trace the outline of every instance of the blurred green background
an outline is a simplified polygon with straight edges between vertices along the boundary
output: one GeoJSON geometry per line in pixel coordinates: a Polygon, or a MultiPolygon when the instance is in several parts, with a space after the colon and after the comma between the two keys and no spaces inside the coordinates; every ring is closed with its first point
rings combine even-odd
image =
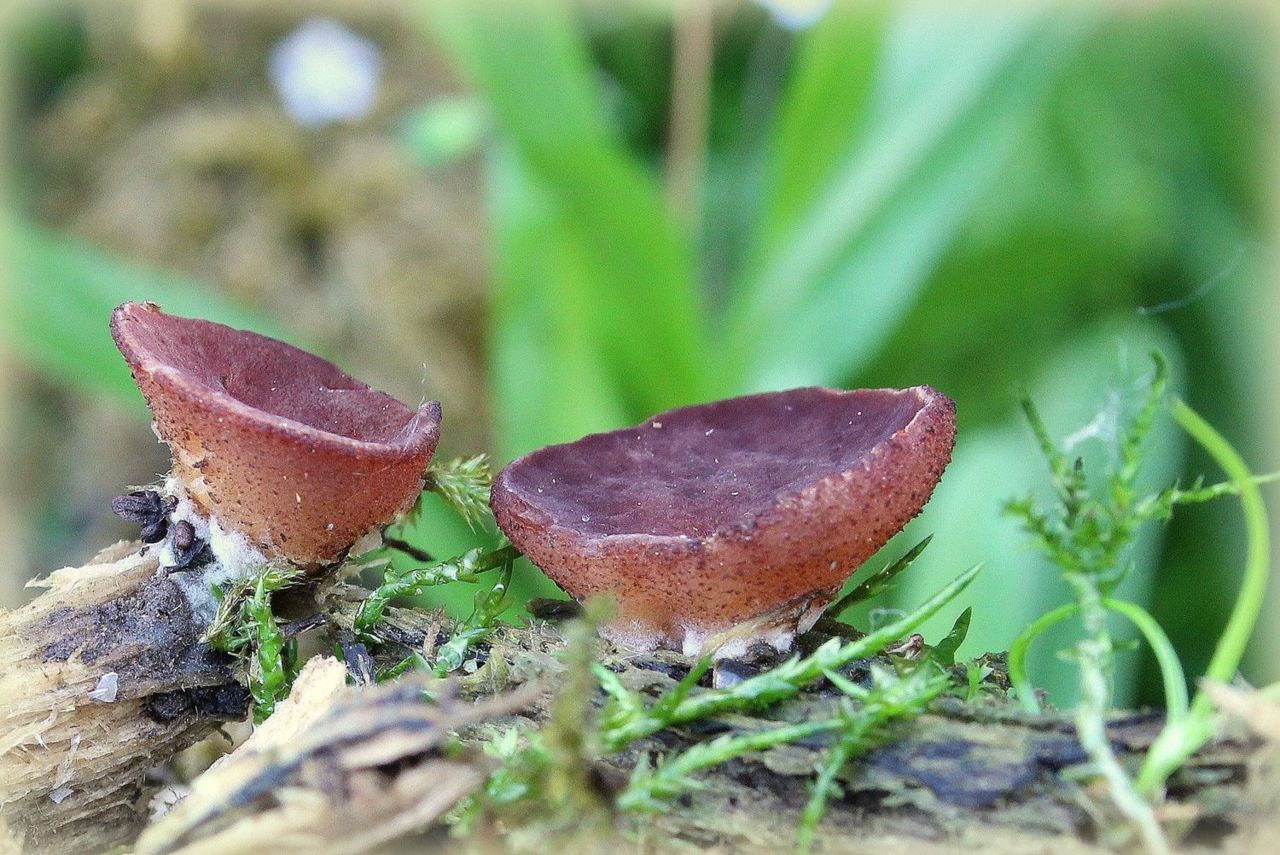
{"type": "MultiPolygon", "coordinates": [[[[5,601],[20,602],[22,582],[130,533],[106,511],[110,496],[167,468],[105,323],[114,304],[133,298],[271,333],[317,351],[407,401],[436,396],[445,406],[444,455],[489,450],[501,462],[541,445],[636,422],[662,408],[751,391],[806,385],[939,387],[959,402],[957,455],[928,509],[885,555],[932,531],[935,542],[894,597],[907,605],[976,560],[988,567],[967,596],[976,613],[965,653],[1004,649],[1017,630],[1068,595],[1000,507],[1006,498],[1046,488],[1046,470],[1015,407],[1022,389],[1034,394],[1053,432],[1094,464],[1108,461],[1116,426],[1138,401],[1157,347],[1174,364],[1174,388],[1226,433],[1259,472],[1280,467],[1280,352],[1273,330],[1280,300],[1270,269],[1275,19],[1255,6],[877,3],[794,0],[657,3],[290,3],[124,0],[11,6],[4,13],[6,198],[3,239],[0,506],[5,601]]],[[[1239,509],[1226,502],[1187,510],[1139,543],[1129,591],[1164,623],[1193,675],[1203,667],[1233,598],[1242,554],[1239,509]]],[[[1147,479],[1152,487],[1213,470],[1164,419],[1151,441],[1147,479]]],[[[1280,678],[1280,607],[1266,612],[1245,674],[1258,683],[1280,678]]],[[[1125,654],[1117,678],[1120,703],[1157,702],[1160,690],[1146,651],[1125,654]]],[[[1069,635],[1042,641],[1032,671],[1060,703],[1071,703],[1072,669],[1053,655],[1069,635]]],[[[442,554],[464,547],[477,535],[434,511],[414,534],[442,554]]],[[[547,594],[550,584],[525,567],[520,592],[547,594]]]]}

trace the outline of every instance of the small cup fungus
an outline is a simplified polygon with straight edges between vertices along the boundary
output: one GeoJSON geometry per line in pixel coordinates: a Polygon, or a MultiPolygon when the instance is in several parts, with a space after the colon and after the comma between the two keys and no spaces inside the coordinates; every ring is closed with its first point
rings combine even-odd
{"type": "Polygon", "coordinates": [[[921,510],[949,461],[955,438],[954,402],[926,385],[912,388],[845,391],[813,387],[748,396],[663,412],[638,426],[541,449],[511,463],[495,480],[491,502],[499,525],[513,543],[576,599],[607,593],[617,599],[616,617],[601,632],[621,645],[635,650],[676,649],[692,655],[715,649],[717,658],[741,656],[757,641],[786,651],[799,631],[806,631],[838,593],[848,576],[921,510]]]}
{"type": "MultiPolygon", "coordinates": [[[[199,565],[206,544],[219,564],[236,563],[231,553],[251,550],[268,560],[284,560],[303,567],[325,566],[341,559],[356,540],[409,508],[418,496],[439,435],[440,405],[432,400],[416,411],[356,380],[327,361],[279,341],[212,322],[168,315],[152,304],[125,303],[112,314],[111,331],[153,413],[156,433],[172,449],[173,467],[165,492],[178,501],[171,514],[165,564],[176,570],[199,565]]],[[[120,500],[117,513],[142,520],[153,507],[170,509],[156,497],[139,492],[120,500]]],[[[146,517],[153,535],[164,532],[164,524],[146,517]]]]}

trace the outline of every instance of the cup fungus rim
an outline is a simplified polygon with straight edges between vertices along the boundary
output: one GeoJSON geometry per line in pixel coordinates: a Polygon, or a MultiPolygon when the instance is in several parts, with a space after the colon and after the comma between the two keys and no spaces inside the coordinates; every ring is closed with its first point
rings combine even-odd
{"type": "Polygon", "coordinates": [[[187,324],[213,326],[236,336],[245,336],[268,342],[273,349],[290,358],[327,360],[278,339],[208,320],[171,314],[152,303],[124,302],[113,311],[110,323],[111,334],[133,373],[144,375],[185,404],[201,407],[212,413],[226,413],[234,418],[235,424],[258,433],[303,444],[315,451],[322,450],[393,462],[434,447],[439,437],[442,412],[439,401],[425,401],[415,411],[393,396],[367,385],[331,363],[334,369],[360,386],[356,391],[372,393],[412,414],[395,438],[386,441],[366,440],[331,431],[248,404],[230,393],[193,378],[189,374],[161,359],[138,341],[129,328],[131,322],[144,323],[138,312],[158,312],[187,324]]]}
{"type": "MultiPolygon", "coordinates": [[[[636,543],[673,547],[685,552],[709,549],[716,543],[738,540],[749,541],[754,533],[763,526],[787,525],[787,517],[820,504],[818,495],[830,486],[873,474],[875,460],[885,454],[887,446],[896,438],[913,430],[922,419],[935,418],[940,411],[954,413],[955,403],[949,396],[926,384],[902,388],[844,389],[810,386],[738,396],[727,399],[745,404],[790,393],[817,393],[834,399],[860,393],[914,393],[920,401],[920,407],[904,425],[874,441],[848,468],[827,471],[798,489],[771,491],[769,505],[752,512],[751,518],[712,528],[700,535],[686,532],[662,534],[634,531],[588,533],[573,525],[555,521],[526,497],[526,491],[511,486],[510,473],[521,464],[537,456],[548,456],[593,438],[626,433],[669,418],[674,414],[723,402],[715,401],[668,409],[632,426],[588,434],[576,440],[538,448],[512,461],[495,477],[491,490],[491,506],[501,520],[514,502],[546,518],[545,523],[532,522],[533,526],[546,532],[561,532],[570,540],[585,545],[636,543]]],[[[951,462],[949,453],[938,459],[944,469],[951,462]]],[[[936,480],[927,487],[930,494],[936,486],[936,480]]]]}

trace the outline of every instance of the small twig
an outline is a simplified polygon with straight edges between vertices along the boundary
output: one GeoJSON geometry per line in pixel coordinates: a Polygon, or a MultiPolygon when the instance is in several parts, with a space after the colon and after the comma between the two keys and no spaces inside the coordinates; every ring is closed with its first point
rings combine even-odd
{"type": "Polygon", "coordinates": [[[405,554],[418,561],[426,563],[433,562],[436,560],[432,554],[425,550],[415,546],[407,541],[395,536],[384,534],[383,539],[384,545],[405,554]]]}

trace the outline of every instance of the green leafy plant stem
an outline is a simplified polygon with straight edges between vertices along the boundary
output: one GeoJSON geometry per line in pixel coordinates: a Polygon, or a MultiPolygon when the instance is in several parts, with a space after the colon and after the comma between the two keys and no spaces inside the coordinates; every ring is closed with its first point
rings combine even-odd
{"type": "Polygon", "coordinates": [[[796,846],[797,855],[808,855],[812,850],[818,827],[825,812],[828,802],[838,789],[836,777],[853,755],[859,744],[859,734],[851,731],[842,735],[831,748],[813,783],[811,796],[806,806],[797,829],[796,846]]]}
{"type": "Polygon", "coordinates": [[[1126,817],[1137,831],[1147,852],[1158,855],[1169,852],[1169,848],[1150,803],[1140,792],[1117,758],[1106,730],[1107,717],[1111,701],[1111,671],[1114,655],[1112,640],[1107,625],[1107,613],[1096,575],[1087,573],[1068,573],[1065,578],[1076,589],[1077,603],[1086,631],[1086,637],[1077,643],[1075,650],[1079,664],[1081,696],[1075,711],[1077,738],[1097,772],[1106,780],[1112,802],[1126,817]]]}
{"type": "Polygon", "coordinates": [[[215,649],[238,656],[251,656],[252,664],[247,666],[249,691],[254,702],[254,721],[260,723],[271,715],[278,700],[287,695],[296,671],[296,644],[286,638],[277,621],[272,606],[272,594],[292,584],[302,576],[301,571],[292,567],[265,566],[257,575],[238,580],[227,589],[216,593],[221,601],[216,615],[202,639],[215,649]]]}
{"type": "Polygon", "coordinates": [[[456,626],[448,641],[438,650],[434,672],[439,677],[443,677],[462,667],[467,655],[474,645],[491,635],[498,623],[500,616],[509,604],[508,592],[510,587],[514,558],[503,563],[500,577],[488,591],[482,591],[477,594],[472,614],[456,626]]]}
{"type": "Polygon", "coordinates": [[[623,810],[655,810],[661,807],[661,799],[669,798],[698,785],[687,777],[694,772],[712,767],[749,752],[763,751],[776,746],[802,740],[841,729],[843,722],[836,718],[770,728],[745,734],[731,734],[692,747],[663,763],[654,771],[642,766],[637,768],[643,770],[617,798],[617,806],[623,810]]]}
{"type": "Polygon", "coordinates": [[[256,723],[261,723],[273,713],[277,700],[287,694],[291,680],[284,656],[288,644],[275,619],[269,594],[265,594],[260,580],[255,596],[248,601],[248,617],[257,625],[256,657],[256,675],[251,673],[249,688],[254,701],[254,717],[256,723]]]}
{"type": "MultiPolygon", "coordinates": [[[[1047,510],[1038,510],[1032,498],[1008,503],[1009,512],[1023,519],[1024,526],[1059,569],[1075,595],[1072,609],[1060,608],[1031,627],[1039,632],[1072,614],[1078,614],[1085,631],[1072,650],[1080,671],[1080,697],[1074,712],[1077,736],[1096,773],[1104,779],[1112,802],[1138,834],[1148,853],[1168,852],[1168,845],[1151,806],[1117,758],[1107,733],[1115,649],[1109,626],[1107,601],[1129,572],[1121,560],[1136,538],[1141,523],[1156,516],[1167,518],[1171,510],[1170,489],[1151,499],[1140,499],[1136,485],[1142,462],[1142,445],[1151,428],[1167,385],[1167,364],[1161,355],[1153,352],[1154,374],[1141,408],[1118,439],[1118,464],[1109,472],[1104,490],[1098,491],[1089,483],[1083,459],[1058,450],[1030,398],[1023,398],[1022,407],[1049,466],[1056,503],[1047,510]],[[1140,505],[1146,508],[1146,518],[1137,511],[1140,505]]],[[[1025,652],[1033,633],[1019,646],[1020,696],[1029,709],[1035,702],[1025,680],[1025,652]]],[[[1176,678],[1166,675],[1167,686],[1172,686],[1176,678]]]]}
{"type": "MultiPolygon", "coordinates": [[[[1205,674],[1206,679],[1226,683],[1234,678],[1263,605],[1269,568],[1270,543],[1266,510],[1257,482],[1242,458],[1226,439],[1183,401],[1174,398],[1170,409],[1177,423],[1212,456],[1238,490],[1244,512],[1247,537],[1246,559],[1241,590],[1205,674]]],[[[1139,790],[1149,795],[1160,791],[1168,777],[1212,736],[1212,704],[1203,691],[1198,691],[1187,714],[1170,720],[1149,751],[1138,777],[1139,790]]]]}
{"type": "Polygon", "coordinates": [[[1170,775],[1214,734],[1211,701],[1202,691],[1188,704],[1185,693],[1186,681],[1171,645],[1152,617],[1137,606],[1109,598],[1129,572],[1120,562],[1144,521],[1170,518],[1175,505],[1206,501],[1232,492],[1241,495],[1248,534],[1248,556],[1241,590],[1205,676],[1218,683],[1233,679],[1261,609],[1265,590],[1269,547],[1266,516],[1258,485],[1273,476],[1255,477],[1225,439],[1187,405],[1175,399],[1169,405],[1176,422],[1215,459],[1230,478],[1229,485],[1174,487],[1140,498],[1135,484],[1142,461],[1141,447],[1164,395],[1167,371],[1161,355],[1154,353],[1155,371],[1148,397],[1119,443],[1119,463],[1101,494],[1092,491],[1081,460],[1058,451],[1030,401],[1023,401],[1027,417],[1050,466],[1057,504],[1047,512],[1036,509],[1032,499],[1012,502],[1008,506],[1056,564],[1074,590],[1076,602],[1042,617],[1016,642],[1011,671],[1024,706],[1037,709],[1026,678],[1025,660],[1028,643],[1051,625],[1078,613],[1086,632],[1074,649],[1081,671],[1081,699],[1075,711],[1078,736],[1098,773],[1106,779],[1115,806],[1130,820],[1149,853],[1169,850],[1151,805],[1170,775]],[[1169,713],[1168,723],[1154,742],[1135,781],[1119,764],[1106,733],[1114,644],[1107,625],[1109,612],[1116,612],[1132,620],[1156,651],[1164,679],[1169,713]]]}
{"type": "Polygon", "coordinates": [[[881,741],[890,722],[918,715],[952,683],[950,676],[933,661],[926,660],[903,678],[873,672],[874,685],[868,690],[855,685],[837,673],[829,672],[826,676],[847,695],[863,700],[861,707],[855,708],[846,700],[842,708],[842,726],[839,738],[832,746],[819,771],[797,829],[796,851],[801,855],[809,855],[828,801],[838,789],[836,778],[850,759],[873,747],[881,741]]]}
{"type": "Polygon", "coordinates": [[[415,567],[402,570],[388,569],[381,585],[362,602],[354,620],[354,628],[357,634],[375,642],[378,640],[373,630],[392,600],[401,597],[420,595],[429,587],[456,581],[476,582],[480,574],[503,566],[520,557],[519,551],[508,542],[489,550],[479,546],[455,558],[427,567],[415,567]]]}
{"type": "Polygon", "coordinates": [[[855,660],[875,655],[891,643],[907,635],[949,603],[972,583],[983,566],[978,564],[965,571],[912,612],[892,623],[855,641],[830,640],[806,657],[796,658],[729,688],[685,696],[674,703],[661,699],[646,711],[633,710],[614,725],[607,723],[601,728],[605,750],[617,751],[634,741],[651,735],[670,725],[702,719],[724,712],[764,706],[795,695],[806,684],[855,660]]]}
{"type": "MultiPolygon", "coordinates": [[[[1152,649],[1161,672],[1167,712],[1171,718],[1184,714],[1189,709],[1186,678],[1176,651],[1164,630],[1150,613],[1135,603],[1104,597],[1101,602],[1103,607],[1126,618],[1138,629],[1152,649]]],[[[1041,708],[1028,673],[1027,656],[1031,643],[1046,630],[1080,613],[1080,604],[1072,602],[1046,613],[1025,629],[1011,644],[1008,655],[1008,674],[1016,695],[1025,710],[1032,714],[1040,714],[1041,708]]]]}

